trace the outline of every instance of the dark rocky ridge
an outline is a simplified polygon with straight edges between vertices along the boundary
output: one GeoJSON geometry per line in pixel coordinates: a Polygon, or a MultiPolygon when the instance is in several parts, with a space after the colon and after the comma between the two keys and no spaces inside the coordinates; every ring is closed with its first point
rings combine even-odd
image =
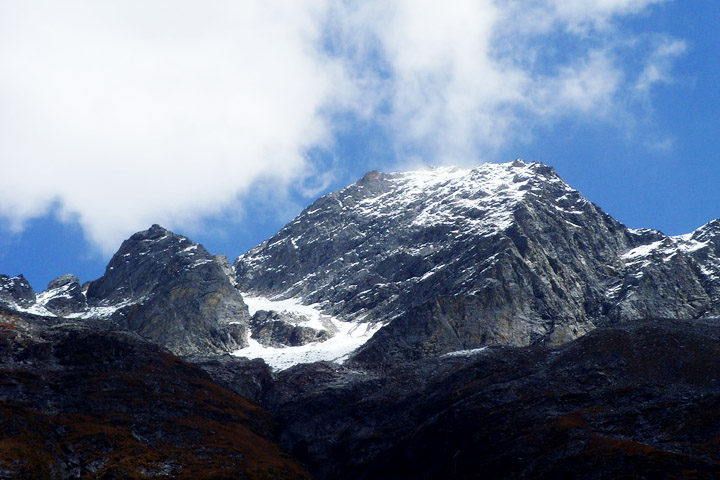
{"type": "Polygon", "coordinates": [[[265,393],[272,387],[275,377],[270,368],[262,359],[250,359],[228,355],[212,355],[208,356],[194,356],[184,357],[184,359],[201,368],[210,374],[215,383],[257,403],[261,402],[265,393]]]}
{"type": "Polygon", "coordinates": [[[29,283],[22,274],[15,277],[9,277],[8,275],[0,274],[0,302],[4,303],[11,306],[26,307],[32,306],[36,301],[36,295],[29,283]]]}
{"type": "Polygon", "coordinates": [[[202,246],[155,225],[148,230],[137,233],[124,242],[111,260],[103,277],[90,283],[87,294],[90,306],[121,306],[111,316],[112,320],[125,327],[157,342],[177,354],[226,353],[246,345],[248,310],[240,295],[223,269],[223,265],[202,246]]]}
{"type": "Polygon", "coordinates": [[[720,324],[718,320],[687,321],[654,319],[634,321],[596,330],[564,346],[493,347],[480,352],[429,358],[401,365],[382,373],[326,363],[301,365],[279,373],[273,387],[265,393],[264,404],[281,424],[281,443],[307,464],[317,479],[445,479],[454,478],[521,479],[616,479],[639,478],[678,479],[711,479],[720,478],[720,373],[714,364],[720,353],[720,324]]]}
{"type": "Polygon", "coordinates": [[[299,463],[280,449],[273,439],[273,424],[267,413],[255,404],[211,382],[207,374],[137,335],[105,321],[51,319],[13,312],[0,307],[0,478],[27,479],[114,478],[255,479],[306,479],[310,477],[299,463]]]}

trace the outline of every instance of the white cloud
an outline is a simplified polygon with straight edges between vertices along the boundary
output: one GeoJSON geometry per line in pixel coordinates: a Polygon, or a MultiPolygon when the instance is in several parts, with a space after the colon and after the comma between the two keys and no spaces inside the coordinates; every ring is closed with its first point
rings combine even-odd
{"type": "Polygon", "coordinates": [[[654,85],[661,83],[669,83],[673,80],[671,72],[673,64],[677,58],[685,53],[687,49],[687,44],[679,40],[665,37],[661,37],[655,43],[652,48],[651,52],[647,57],[644,67],[636,82],[636,90],[643,95],[647,96],[654,85]]]}
{"type": "Polygon", "coordinates": [[[240,2],[143,1],[115,2],[0,2],[0,143],[0,213],[18,223],[44,212],[56,201],[62,215],[77,217],[92,241],[111,251],[125,235],[157,221],[176,226],[227,207],[257,179],[268,177],[281,184],[301,177],[306,167],[305,150],[331,142],[331,130],[326,110],[343,104],[348,85],[339,64],[323,54],[319,47],[326,4],[322,1],[247,0],[240,2]]]}
{"type": "Polygon", "coordinates": [[[538,124],[573,114],[599,119],[620,108],[627,88],[645,97],[652,86],[669,80],[673,60],[683,51],[683,43],[671,38],[650,48],[616,25],[620,17],[643,12],[661,0],[447,0],[334,0],[150,1],[96,2],[75,0],[23,2],[0,0],[0,214],[17,226],[56,207],[61,217],[81,223],[91,241],[109,253],[127,234],[156,222],[176,227],[195,224],[205,216],[235,208],[254,184],[272,182],[282,198],[288,184],[319,170],[325,176],[311,186],[324,186],[333,173],[314,166],[307,152],[317,148],[333,149],[332,113],[340,111],[372,119],[387,129],[402,162],[418,155],[431,162],[473,162],[538,124]],[[633,74],[622,59],[629,51],[645,60],[641,72],[633,74]]]}
{"type": "Polygon", "coordinates": [[[595,50],[588,53],[587,57],[559,69],[556,75],[543,78],[535,82],[536,90],[529,93],[529,98],[533,103],[532,107],[535,111],[552,117],[561,113],[566,114],[575,112],[593,116],[600,116],[612,107],[612,98],[622,85],[623,77],[622,72],[617,69],[609,53],[603,50],[595,50]]]}
{"type": "Polygon", "coordinates": [[[354,53],[356,65],[383,66],[386,103],[390,105],[386,120],[400,151],[408,157],[422,156],[438,163],[474,163],[521,135],[538,123],[547,123],[569,115],[582,115],[587,119],[608,119],[611,113],[621,116],[629,100],[626,92],[667,80],[674,59],[683,42],[674,41],[664,50],[654,49],[634,38],[640,34],[622,31],[617,21],[624,16],[642,12],[664,0],[490,0],[434,2],[429,0],[367,0],[363,2],[346,2],[348,23],[346,27],[357,41],[346,50],[354,53]],[[646,65],[645,72],[633,74],[623,58],[632,54],[646,65]]]}
{"type": "Polygon", "coordinates": [[[571,29],[575,31],[583,31],[588,28],[607,28],[614,18],[619,15],[625,15],[638,13],[644,10],[649,6],[666,2],[668,0],[552,0],[548,2],[560,21],[565,23],[571,29]]]}

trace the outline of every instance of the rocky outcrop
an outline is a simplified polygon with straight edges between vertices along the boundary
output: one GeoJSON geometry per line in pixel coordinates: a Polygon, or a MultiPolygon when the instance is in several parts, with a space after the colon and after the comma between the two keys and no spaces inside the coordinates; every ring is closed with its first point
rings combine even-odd
{"type": "Polygon", "coordinates": [[[22,274],[14,277],[9,277],[8,275],[0,274],[0,302],[12,307],[14,306],[24,308],[34,305],[36,301],[36,294],[28,282],[22,274]]]}
{"type": "Polygon", "coordinates": [[[323,329],[319,330],[303,325],[309,320],[301,315],[288,312],[282,312],[259,310],[252,317],[250,321],[251,336],[263,345],[273,347],[299,346],[315,342],[322,342],[332,337],[331,333],[323,329]]]}
{"type": "Polygon", "coordinates": [[[181,355],[216,353],[227,353],[246,345],[248,309],[219,262],[202,246],[155,225],[148,230],[137,233],[124,242],[111,260],[103,276],[89,285],[87,296],[90,306],[115,308],[110,318],[117,323],[154,341],[181,355]]]}
{"type": "Polygon", "coordinates": [[[274,381],[274,377],[270,368],[262,359],[250,359],[226,355],[214,355],[210,356],[192,356],[183,358],[201,368],[210,375],[213,381],[221,386],[255,402],[261,402],[264,395],[271,387],[274,381]]]}
{"type": "Polygon", "coordinates": [[[65,316],[70,314],[83,312],[87,310],[87,302],[78,278],[73,275],[69,274],[57,278],[50,282],[46,291],[42,292],[38,298],[38,303],[54,314],[60,316],[65,316]]]}

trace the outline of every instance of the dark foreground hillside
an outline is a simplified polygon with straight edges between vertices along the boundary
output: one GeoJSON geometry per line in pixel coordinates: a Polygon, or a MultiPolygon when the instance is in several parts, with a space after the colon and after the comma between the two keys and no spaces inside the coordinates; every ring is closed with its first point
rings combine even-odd
{"type": "Polygon", "coordinates": [[[296,479],[310,478],[301,465],[278,447],[271,439],[273,424],[267,413],[255,404],[213,383],[203,371],[181,360],[135,334],[104,323],[85,320],[81,322],[64,321],[0,311],[0,478],[44,479],[87,478],[296,479]]]}
{"type": "Polygon", "coordinates": [[[380,374],[329,364],[301,365],[283,373],[265,397],[265,404],[282,424],[282,443],[300,458],[320,479],[447,479],[451,478],[604,479],[707,479],[720,477],[720,320],[695,321],[645,320],[597,330],[574,342],[560,347],[493,348],[477,353],[417,361],[380,374]]]}
{"type": "Polygon", "coordinates": [[[410,362],[389,370],[369,370],[358,364],[307,363],[273,375],[262,363],[231,359],[200,362],[221,384],[253,394],[270,413],[213,382],[207,373],[131,333],[94,321],[74,322],[0,312],[0,478],[205,478],[292,479],[311,478],[301,465],[272,441],[274,437],[319,479],[405,479],[524,478],[541,479],[720,478],[720,321],[646,320],[602,328],[564,346],[499,347],[410,362]]]}

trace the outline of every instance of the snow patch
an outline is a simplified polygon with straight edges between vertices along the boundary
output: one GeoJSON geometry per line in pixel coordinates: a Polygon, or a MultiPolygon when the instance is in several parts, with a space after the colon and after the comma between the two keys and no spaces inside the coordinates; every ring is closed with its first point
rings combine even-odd
{"type": "Polygon", "coordinates": [[[273,370],[283,370],[302,363],[310,363],[318,361],[327,361],[344,363],[352,352],[367,342],[370,338],[382,325],[378,324],[343,322],[333,319],[337,331],[333,337],[323,342],[312,343],[300,346],[277,348],[264,346],[252,338],[248,338],[249,346],[231,353],[236,356],[251,358],[262,358],[273,370]]]}
{"type": "Polygon", "coordinates": [[[298,324],[319,330],[324,329],[334,333],[333,337],[322,342],[316,342],[305,345],[279,348],[264,346],[252,338],[248,338],[249,346],[232,353],[236,356],[251,358],[261,358],[275,370],[283,370],[301,363],[309,363],[319,361],[328,361],[342,363],[347,359],[352,352],[367,342],[383,325],[369,322],[359,323],[343,322],[334,317],[325,314],[320,310],[318,305],[305,305],[297,298],[274,300],[263,297],[246,294],[241,294],[245,302],[248,306],[250,315],[254,315],[259,310],[282,312],[304,316],[308,319],[298,324]]]}
{"type": "Polygon", "coordinates": [[[94,306],[83,312],[73,313],[65,316],[65,318],[79,318],[83,319],[87,318],[104,319],[108,318],[118,310],[125,307],[138,303],[141,303],[146,299],[144,298],[137,300],[124,300],[119,303],[111,305],[94,306]]]}
{"type": "Polygon", "coordinates": [[[57,316],[48,310],[43,306],[36,303],[31,306],[26,308],[17,305],[13,305],[12,308],[16,309],[17,311],[36,315],[43,316],[57,316]]]}
{"type": "Polygon", "coordinates": [[[462,350],[447,353],[441,356],[445,357],[466,356],[471,356],[479,353],[484,351],[488,349],[488,347],[479,347],[481,348],[462,350]]]}
{"type": "Polygon", "coordinates": [[[682,243],[679,243],[678,246],[683,252],[687,253],[691,253],[702,249],[709,246],[709,242],[701,242],[694,240],[683,240],[682,243]]]}
{"type": "Polygon", "coordinates": [[[663,246],[666,240],[661,240],[649,244],[640,246],[630,250],[622,255],[622,259],[634,259],[647,256],[653,253],[654,251],[663,246]]]}
{"type": "Polygon", "coordinates": [[[191,252],[197,249],[198,248],[198,244],[194,244],[190,246],[185,248],[178,253],[184,253],[191,252]]]}
{"type": "Polygon", "coordinates": [[[49,301],[55,298],[72,298],[72,296],[69,292],[70,289],[74,287],[75,284],[69,283],[54,289],[45,290],[37,295],[36,300],[37,305],[44,307],[49,301]]]}

